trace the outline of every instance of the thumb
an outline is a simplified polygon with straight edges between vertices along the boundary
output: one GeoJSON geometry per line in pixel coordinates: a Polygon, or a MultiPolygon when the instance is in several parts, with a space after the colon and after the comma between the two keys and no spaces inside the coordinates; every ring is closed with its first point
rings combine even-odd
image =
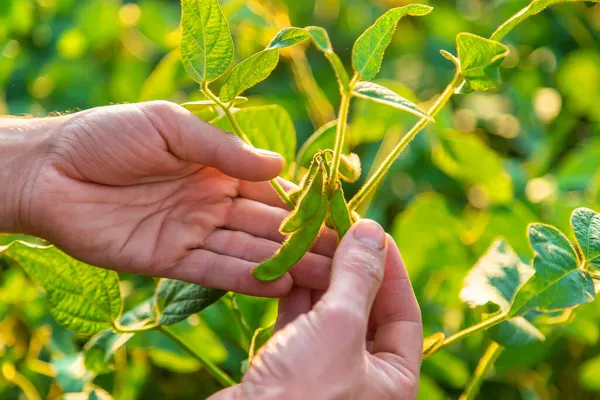
{"type": "Polygon", "coordinates": [[[140,108],[157,128],[167,143],[168,149],[173,155],[183,160],[215,168],[225,174],[235,178],[250,181],[264,181],[278,176],[283,169],[285,162],[282,156],[276,153],[252,147],[233,134],[210,125],[182,107],[166,101],[156,101],[138,104],[140,108]]]}
{"type": "Polygon", "coordinates": [[[331,282],[328,291],[324,294],[322,301],[333,309],[344,310],[355,316],[358,312],[360,321],[364,321],[365,329],[373,303],[384,276],[387,242],[385,233],[381,226],[372,220],[362,220],[355,224],[342,240],[335,254],[333,261],[331,282]]]}

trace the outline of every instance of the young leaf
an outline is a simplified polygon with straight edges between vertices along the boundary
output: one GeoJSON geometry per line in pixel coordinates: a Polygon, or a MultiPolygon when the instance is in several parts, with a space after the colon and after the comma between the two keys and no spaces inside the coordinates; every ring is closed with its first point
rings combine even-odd
{"type": "Polygon", "coordinates": [[[277,49],[270,49],[259,52],[239,63],[233,70],[221,88],[219,95],[221,101],[227,103],[234,99],[237,95],[267,78],[277,65],[279,60],[279,54],[277,49]]]}
{"type": "Polygon", "coordinates": [[[188,74],[198,83],[211,82],[217,79],[227,70],[233,59],[233,42],[227,21],[220,7],[218,0],[181,0],[182,9],[181,24],[181,40],[180,49],[182,62],[188,74]]]}
{"type": "Polygon", "coordinates": [[[533,263],[536,273],[519,291],[515,297],[509,311],[510,316],[521,314],[530,309],[549,310],[557,310],[572,307],[593,301],[595,296],[594,282],[588,272],[579,268],[580,261],[574,249],[568,239],[558,230],[551,226],[540,224],[531,224],[529,231],[530,244],[536,254],[533,263]]]}
{"type": "Polygon", "coordinates": [[[338,55],[334,52],[327,32],[324,28],[315,26],[309,26],[305,28],[312,38],[314,45],[325,55],[333,69],[339,84],[344,91],[348,91],[350,78],[338,55]]]}
{"type": "Polygon", "coordinates": [[[405,15],[416,16],[423,16],[428,14],[432,11],[432,7],[418,4],[414,4],[401,7],[395,8],[388,11],[384,14],[356,40],[352,52],[352,64],[354,69],[361,79],[366,80],[370,80],[376,76],[380,69],[384,53],[390,42],[399,20],[405,15]]]}
{"type": "MultiPolygon", "coordinates": [[[[522,262],[512,248],[503,240],[497,240],[477,262],[466,277],[464,286],[460,294],[461,299],[472,307],[483,306],[489,303],[495,304],[502,312],[508,311],[511,302],[518,289],[534,274],[533,268],[522,262]]],[[[543,340],[544,336],[525,317],[515,317],[487,330],[493,340],[504,346],[510,346],[523,345],[535,341],[543,340]]]]}
{"type": "MultiPolygon", "coordinates": [[[[294,157],[296,146],[296,134],[294,126],[290,116],[284,108],[278,105],[267,105],[269,106],[251,107],[235,110],[234,115],[243,132],[248,136],[253,146],[273,151],[282,155],[286,162],[286,168],[284,171],[286,174],[288,166],[292,163],[294,157]]],[[[232,128],[226,118],[222,116],[210,122],[214,125],[224,130],[232,132],[232,128]]]]}
{"type": "Polygon", "coordinates": [[[562,3],[566,3],[587,1],[595,3],[600,3],[600,0],[533,0],[530,4],[518,12],[498,28],[493,34],[491,38],[492,40],[499,41],[503,39],[511,30],[527,18],[539,13],[549,6],[562,3]]]}
{"type": "Polygon", "coordinates": [[[460,33],[457,37],[457,50],[460,63],[462,77],[465,79],[465,86],[461,90],[465,92],[473,90],[476,91],[483,91],[495,88],[502,83],[499,70],[500,65],[509,52],[508,48],[499,42],[468,33],[460,33]]]}
{"type": "Polygon", "coordinates": [[[584,259],[596,268],[600,268],[600,215],[591,209],[583,208],[578,208],[573,213],[571,219],[571,224],[580,247],[583,253],[584,259]]]}
{"type": "Polygon", "coordinates": [[[54,247],[42,247],[22,242],[13,242],[5,252],[7,256],[15,260],[20,264],[30,277],[45,289],[51,313],[59,324],[77,333],[89,335],[111,327],[121,314],[122,302],[117,274],[112,271],[91,266],[74,259],[54,247]]]}
{"type": "Polygon", "coordinates": [[[391,90],[385,87],[372,82],[363,82],[365,81],[356,83],[352,92],[355,96],[406,111],[420,118],[428,118],[429,120],[433,120],[422,108],[391,90]]]}
{"type": "Polygon", "coordinates": [[[164,325],[170,325],[184,320],[189,316],[198,312],[211,305],[221,298],[227,292],[223,290],[204,287],[186,282],[170,279],[162,279],[157,288],[155,294],[155,301],[157,309],[158,319],[159,324],[164,325]]]}
{"type": "MultiPolygon", "coordinates": [[[[107,373],[111,371],[111,364],[115,352],[134,336],[134,333],[117,333],[112,328],[95,334],[86,344],[83,351],[85,368],[98,374],[107,373]]],[[[138,305],[133,309],[123,314],[119,322],[121,326],[130,329],[141,327],[147,323],[153,316],[153,308],[154,298],[151,298],[138,305]]]]}
{"type": "Polygon", "coordinates": [[[295,27],[289,27],[281,30],[272,40],[266,48],[267,49],[278,49],[292,46],[300,43],[310,38],[311,37],[308,32],[304,29],[295,27]]]}

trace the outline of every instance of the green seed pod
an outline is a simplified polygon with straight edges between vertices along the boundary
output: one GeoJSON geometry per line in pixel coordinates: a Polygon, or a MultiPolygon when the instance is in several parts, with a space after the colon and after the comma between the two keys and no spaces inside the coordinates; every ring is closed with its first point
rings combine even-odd
{"type": "Polygon", "coordinates": [[[308,171],[301,180],[298,188],[291,191],[288,194],[293,203],[296,204],[302,195],[308,188],[308,182],[309,184],[318,172],[318,165],[321,159],[318,153],[313,159],[308,171]]]}
{"type": "Polygon", "coordinates": [[[318,236],[326,216],[328,208],[328,202],[327,197],[322,193],[317,213],[298,230],[289,236],[280,249],[276,252],[274,256],[258,265],[252,272],[253,277],[261,281],[271,281],[280,278],[304,256],[318,236]]]}
{"type": "Polygon", "coordinates": [[[323,163],[319,161],[318,166],[315,170],[317,171],[312,180],[308,182],[306,190],[302,194],[297,203],[296,207],[282,223],[280,227],[280,232],[284,234],[289,234],[301,228],[309,219],[315,215],[320,205],[321,199],[324,193],[325,183],[325,173],[323,163]]]}
{"type": "Polygon", "coordinates": [[[331,195],[330,210],[330,215],[338,234],[340,241],[350,228],[353,222],[341,187],[338,182],[338,185],[331,195]]]}
{"type": "Polygon", "coordinates": [[[341,155],[340,159],[340,163],[339,170],[340,178],[347,182],[351,183],[355,182],[360,178],[361,172],[361,164],[360,159],[358,155],[354,153],[350,153],[349,155],[341,155]]]}

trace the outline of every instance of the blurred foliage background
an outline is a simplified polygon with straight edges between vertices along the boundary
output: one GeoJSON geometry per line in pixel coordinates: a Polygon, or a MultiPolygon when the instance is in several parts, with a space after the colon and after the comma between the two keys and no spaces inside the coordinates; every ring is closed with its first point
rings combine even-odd
{"type": "MultiPolygon", "coordinates": [[[[458,295],[467,271],[495,238],[502,235],[526,260],[533,256],[525,234],[528,222],[549,222],[567,232],[570,212],[580,205],[600,210],[600,51],[600,7],[579,3],[556,6],[522,24],[503,41],[512,51],[503,66],[504,86],[498,91],[457,96],[401,156],[364,214],[379,221],[392,233],[403,253],[422,309],[426,335],[441,330],[449,334],[478,321],[480,317],[461,303],[458,295]]],[[[163,99],[179,102],[200,98],[196,87],[184,72],[178,56],[180,6],[177,0],[1,0],[0,5],[0,114],[43,116],[116,103],[163,99]]],[[[19,269],[3,259],[0,264],[0,399],[41,398],[60,398],[63,391],[78,392],[76,354],[85,341],[56,325],[48,314],[44,296],[19,269]]],[[[504,351],[482,390],[481,399],[591,399],[600,397],[600,302],[581,307],[572,321],[548,330],[546,341],[504,351]]],[[[453,66],[438,53],[441,48],[455,53],[454,36],[462,30],[486,36],[527,2],[523,0],[423,0],[436,8],[428,17],[402,20],[386,55],[380,80],[406,97],[425,102],[441,91],[453,75],[453,66]]],[[[353,40],[388,8],[406,4],[404,0],[315,0],[297,1],[221,0],[235,39],[238,61],[261,49],[282,26],[324,25],[344,63],[349,63],[353,40]]],[[[171,399],[204,398],[220,388],[217,382],[194,360],[156,332],[138,335],[116,358],[117,372],[98,377],[94,382],[118,399],[171,399]]],[[[319,126],[333,118],[338,96],[335,79],[325,59],[313,47],[285,52],[284,59],[271,78],[250,90],[250,105],[276,103],[286,108],[293,118],[300,144],[319,126]]],[[[179,334],[237,379],[254,329],[269,324],[276,315],[276,301],[231,295],[177,326],[179,334]]],[[[356,99],[351,107],[351,149],[362,157],[366,176],[372,161],[383,156],[416,119],[393,109],[356,99]]],[[[458,398],[488,342],[481,333],[427,359],[423,364],[420,398],[430,400],[458,398]]],[[[154,280],[146,277],[122,276],[127,305],[133,305],[152,294],[154,280]]],[[[358,189],[358,184],[346,188],[348,195],[358,189]]]]}

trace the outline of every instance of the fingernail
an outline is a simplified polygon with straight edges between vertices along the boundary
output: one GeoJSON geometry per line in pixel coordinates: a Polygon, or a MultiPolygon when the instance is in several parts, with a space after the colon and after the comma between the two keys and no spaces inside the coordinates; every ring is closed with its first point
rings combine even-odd
{"type": "Polygon", "coordinates": [[[385,246],[385,232],[381,226],[377,222],[370,220],[363,220],[358,222],[356,227],[353,232],[358,241],[374,249],[379,250],[383,249],[385,246]]]}
{"type": "Polygon", "coordinates": [[[282,156],[278,153],[264,149],[256,148],[255,151],[257,154],[272,158],[282,158],[282,156]]]}

